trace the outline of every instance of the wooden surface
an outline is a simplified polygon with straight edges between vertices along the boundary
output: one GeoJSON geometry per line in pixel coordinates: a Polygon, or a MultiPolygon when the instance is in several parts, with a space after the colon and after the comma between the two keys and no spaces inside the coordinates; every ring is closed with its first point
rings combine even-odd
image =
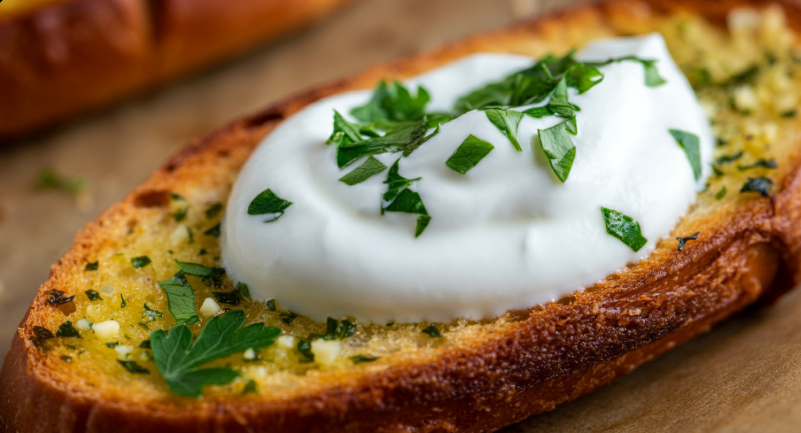
{"type": "MultiPolygon", "coordinates": [[[[189,140],[202,135],[232,119],[314,85],[346,76],[374,63],[433,47],[459,37],[503,26],[522,18],[573,2],[551,0],[366,0],[341,12],[314,29],[177,84],[85,118],[49,134],[0,150],[0,359],[4,357],[17,326],[38,286],[47,278],[49,266],[68,249],[76,231],[138,183],[189,140]],[[86,176],[92,184],[89,193],[76,199],[65,192],[36,190],[35,183],[42,170],[50,167],[63,174],[86,176]]],[[[622,431],[677,432],[707,431],[746,432],[755,431],[792,432],[801,430],[801,313],[801,293],[790,293],[773,307],[745,313],[644,367],[620,381],[554,411],[503,430],[507,433],[530,432],[622,431]]]]}

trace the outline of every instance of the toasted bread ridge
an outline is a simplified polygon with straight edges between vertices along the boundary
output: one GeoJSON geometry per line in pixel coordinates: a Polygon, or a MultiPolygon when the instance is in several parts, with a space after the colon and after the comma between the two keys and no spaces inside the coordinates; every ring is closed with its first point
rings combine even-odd
{"type": "MultiPolygon", "coordinates": [[[[565,299],[484,322],[440,324],[445,340],[432,341],[418,331],[425,325],[360,326],[352,341],[345,342],[346,355],[367,351],[382,358],[373,363],[354,365],[345,358],[326,366],[297,364],[297,353],[272,346],[263,355],[272,359],[274,367],[230,359],[248,377],[258,381],[261,395],[238,396],[245,383],[210,389],[201,401],[170,396],[152,364],[142,361],[152,375],[132,376],[120,368],[112,351],[88,332],[80,341],[43,341],[37,349],[34,325],[53,330],[66,319],[116,320],[131,327],[121,343],[135,345],[149,334],[137,322],[143,303],[166,312],[164,298],[152,285],[174,273],[172,257],[212,264],[219,248],[214,237],[201,235],[219,220],[204,214],[214,203],[223,202],[238,170],[252,149],[277,123],[316,99],[344,90],[369,87],[380,77],[413,75],[475,51],[507,51],[541,55],[547,50],[561,52],[597,37],[662,30],[670,42],[682,41],[675,20],[712,38],[723,37],[691,11],[663,14],[677,3],[619,1],[585,7],[372,70],[352,80],[306,94],[234,124],[187,147],[155,175],[79,235],[72,250],[54,268],[26,316],[2,372],[0,424],[9,430],[32,431],[212,430],[217,431],[488,431],[555,407],[623,374],[765,295],[779,272],[798,282],[799,236],[792,224],[801,208],[797,150],[793,138],[796,122],[782,117],[781,102],[762,102],[746,117],[735,98],[733,107],[711,107],[713,118],[732,129],[715,131],[729,139],[721,151],[743,149],[752,157],[775,157],[780,163],[778,170],[754,169],[774,179],[773,199],[738,193],[738,187],[752,172],[725,165],[726,176],[710,181],[710,188],[672,234],[680,236],[700,231],[702,235],[679,254],[674,239],[665,239],[651,257],[565,299]],[[57,308],[47,302],[51,289],[77,295],[75,301],[57,308]],[[129,259],[146,252],[153,265],[137,270],[130,267],[129,259]],[[90,301],[82,293],[91,287],[109,299],[90,301]],[[87,263],[99,261],[99,273],[84,270],[87,263]],[[720,200],[714,199],[722,185],[730,192],[720,200]],[[119,295],[124,294],[129,306],[121,309],[119,295]],[[188,207],[184,220],[175,216],[188,207]]],[[[701,99],[713,103],[748,88],[756,94],[773,85],[772,66],[756,82],[698,89],[701,99]]],[[[249,319],[279,326],[298,338],[322,326],[300,317],[289,326],[259,305],[244,303],[251,309],[249,319]]],[[[718,21],[736,2],[715,6],[720,12],[703,11],[708,21],[718,21]]],[[[166,313],[162,318],[142,323],[149,329],[173,325],[166,313]]],[[[716,82],[748,69],[740,67],[731,74],[713,69],[708,72],[716,82]]],[[[198,280],[198,304],[213,290],[198,280]]],[[[680,66],[691,64],[689,57],[670,47],[680,66]]],[[[762,18],[768,20],[777,9],[770,9],[762,18]]]]}

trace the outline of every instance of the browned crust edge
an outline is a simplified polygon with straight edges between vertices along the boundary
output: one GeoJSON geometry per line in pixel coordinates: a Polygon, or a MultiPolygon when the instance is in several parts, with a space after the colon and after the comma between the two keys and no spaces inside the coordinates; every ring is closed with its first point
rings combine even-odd
{"type": "MultiPolygon", "coordinates": [[[[793,285],[801,280],[801,228],[792,223],[801,220],[801,168],[797,168],[778,187],[775,198],[751,202],[731,219],[681,254],[671,254],[655,266],[640,266],[574,296],[566,302],[551,304],[516,313],[519,320],[490,338],[445,354],[427,364],[402,364],[377,373],[360,376],[324,392],[291,399],[264,402],[235,399],[200,403],[178,399],[168,400],[157,406],[128,406],[124,398],[117,401],[96,401],[83,391],[51,379],[36,361],[36,351],[26,339],[47,291],[57,283],[59,271],[73,266],[108,235],[101,227],[123,217],[135,204],[145,205],[167,186],[180,181],[182,167],[208,160],[235,165],[278,122],[313,101],[347,87],[368,85],[381,75],[407,75],[460,53],[459,44],[410,60],[403,60],[370,71],[354,79],[312,91],[232,124],[184,149],[122,203],[115,205],[77,237],[73,250],[53,267],[51,279],[44,284],[16,336],[0,377],[0,426],[6,431],[113,431],[117,432],[138,431],[265,431],[491,431],[567,402],[619,377],[771,293],[776,278],[793,285]]],[[[617,1],[581,8],[521,25],[499,35],[515,35],[581,12],[605,14],[630,2],[617,1]]],[[[700,10],[712,18],[734,6],[761,2],[716,2],[715,11],[700,10]]],[[[655,9],[683,4],[651,0],[655,9]]],[[[793,18],[801,14],[797,9],[787,9],[793,18]]]]}
{"type": "Polygon", "coordinates": [[[0,106],[0,144],[85,111],[102,106],[121,97],[135,93],[248,48],[261,41],[274,39],[310,23],[352,0],[63,0],[41,8],[0,18],[0,92],[3,102],[0,106]]]}

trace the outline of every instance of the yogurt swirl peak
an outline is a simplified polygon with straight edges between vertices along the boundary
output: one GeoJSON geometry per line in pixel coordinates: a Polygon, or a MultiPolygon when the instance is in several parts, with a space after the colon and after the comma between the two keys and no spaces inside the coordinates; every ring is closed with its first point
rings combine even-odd
{"type": "MultiPolygon", "coordinates": [[[[229,199],[222,232],[223,262],[232,279],[246,283],[255,299],[276,299],[281,307],[320,320],[350,316],[365,322],[448,321],[455,318],[476,319],[500,315],[510,309],[528,308],[569,294],[650,253],[659,239],[667,235],[686,211],[709,172],[705,168],[698,174],[670,130],[684,131],[699,138],[700,167],[709,167],[713,140],[709,125],[688,82],[673,62],[660,35],[596,41],[577,56],[579,61],[598,62],[629,56],[652,60],[665,84],[646,87],[649,69],[639,62],[612,62],[599,68],[604,78],[584,94],[567,88],[568,101],[581,109],[575,113],[578,134],[569,136],[576,149],[571,168],[563,183],[545,149],[540,132],[566,121],[565,117],[520,115],[516,137],[520,151],[483,110],[471,110],[441,125],[439,132],[409,154],[384,153],[368,156],[388,168],[400,160],[396,174],[407,180],[422,178],[406,188],[420,198],[430,219],[421,236],[413,236],[421,214],[383,211],[389,168],[353,185],[339,179],[369,159],[366,155],[341,169],[337,163],[337,146],[325,144],[331,134],[334,110],[347,122],[357,121],[348,113],[370,101],[371,91],[354,91],[322,99],[286,120],[266,137],[242,169],[229,199]],[[636,251],[608,233],[602,208],[619,212],[637,222],[647,243],[636,251]],[[492,147],[477,163],[462,173],[446,163],[471,135],[492,147]],[[247,213],[252,200],[267,190],[292,204],[282,210],[284,216],[265,223],[266,218],[247,213]]],[[[427,112],[451,112],[460,96],[535,64],[530,57],[496,54],[475,54],[406,81],[407,88],[424,87],[430,95],[427,112]]],[[[548,105],[553,96],[535,105],[548,105]]],[[[526,111],[531,105],[512,109],[526,111]]]]}

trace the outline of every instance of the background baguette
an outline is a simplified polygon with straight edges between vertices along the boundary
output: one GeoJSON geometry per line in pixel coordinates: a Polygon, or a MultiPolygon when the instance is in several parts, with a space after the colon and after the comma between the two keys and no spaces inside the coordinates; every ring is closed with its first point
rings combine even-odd
{"type": "MultiPolygon", "coordinates": [[[[398,397],[391,405],[392,393],[384,394],[391,404],[382,408],[380,402],[367,400],[361,403],[378,411],[411,410],[425,411],[430,405],[450,396],[457,402],[444,406],[445,416],[422,420],[417,427],[492,427],[520,416],[533,408],[546,409],[561,398],[570,398],[622,373],[704,328],[710,323],[750,302],[763,291],[775,272],[776,252],[787,247],[786,240],[792,240],[792,233],[780,225],[787,223],[784,213],[793,208],[794,182],[786,181],[784,190],[777,198],[779,213],[765,200],[755,200],[739,210],[737,219],[708,221],[710,229],[720,228],[718,236],[678,257],[669,267],[653,268],[647,267],[625,277],[623,281],[601,284],[596,292],[528,313],[510,315],[512,323],[520,323],[517,334],[507,334],[508,340],[494,341],[501,345],[490,353],[483,347],[472,353],[464,351],[438,364],[405,372],[410,376],[389,382],[397,384],[398,392],[421,392],[424,401],[407,403],[398,397]],[[506,360],[520,362],[520,353],[529,354],[543,348],[526,345],[538,338],[554,338],[555,357],[566,356],[567,363],[551,362],[532,358],[521,364],[520,378],[512,375],[507,381],[492,371],[493,365],[502,365],[506,360]],[[599,303],[610,310],[604,311],[609,339],[598,339],[591,327],[584,327],[580,321],[599,317],[588,308],[599,303]],[[568,324],[579,324],[573,331],[587,331],[586,341],[578,333],[550,332],[556,315],[568,324]],[[649,318],[642,319],[628,307],[655,306],[657,301],[668,301],[649,318]],[[465,403],[472,399],[486,403],[489,407],[502,406],[492,416],[471,412],[475,407],[465,403]],[[675,271],[676,279],[665,286],[654,283],[665,280],[664,272],[675,271]],[[664,295],[665,288],[678,290],[658,300],[640,299],[644,295],[664,295]],[[523,402],[521,407],[509,408],[506,399],[523,402]],[[615,355],[638,346],[642,348],[619,358],[615,355]],[[551,390],[538,390],[531,383],[551,385],[551,390]],[[682,331],[658,340],[677,325],[682,331]],[[670,305],[687,308],[682,312],[670,312],[670,305]],[[627,326],[631,323],[648,325],[640,330],[627,326]],[[613,361],[598,363],[598,357],[612,357],[613,361]],[[715,285],[710,276],[726,277],[715,285]],[[698,286],[693,294],[684,289],[694,284],[698,286]],[[500,383],[487,384],[486,379],[499,378],[500,383]],[[528,403],[532,395],[546,400],[528,403]],[[643,346],[650,340],[661,343],[643,346]],[[515,322],[528,314],[530,319],[515,322]],[[687,318],[697,319],[684,324],[687,318]]],[[[70,267],[80,266],[80,259],[104,242],[115,239],[108,227],[122,222],[121,218],[132,214],[146,216],[141,206],[160,202],[147,200],[153,190],[185,186],[200,173],[223,176],[245,156],[249,147],[278,121],[301,106],[334,88],[295,101],[235,125],[201,142],[175,159],[160,173],[124,204],[105,215],[103,224],[94,226],[76,243],[76,249],[56,269],[56,275],[50,285],[68,282],[70,267]],[[229,163],[218,170],[207,171],[210,164],[229,163]]],[[[418,58],[418,63],[401,63],[362,77],[347,86],[366,86],[382,74],[411,74],[459,55],[459,48],[418,58]]],[[[78,419],[88,412],[95,428],[118,426],[132,414],[124,414],[115,422],[107,411],[115,402],[91,403],[70,397],[65,401],[78,419]]],[[[295,402],[294,410],[321,408],[317,414],[320,425],[338,413],[333,406],[337,401],[358,406],[344,387],[335,394],[321,395],[318,399],[295,402]]],[[[478,40],[463,45],[461,49],[479,49],[517,41],[521,47],[537,42],[535,36],[528,40],[523,37],[532,29],[520,28],[516,34],[478,40]]],[[[415,421],[397,414],[398,418],[365,416],[363,428],[379,425],[394,427],[412,426],[415,421]]],[[[571,15],[570,24],[592,30],[597,10],[589,9],[571,15]]],[[[210,428],[210,424],[234,428],[231,418],[210,420],[208,413],[196,413],[196,428],[210,428]]],[[[553,38],[559,38],[558,27],[546,21],[531,27],[546,32],[554,30],[553,38]]],[[[45,396],[57,391],[58,382],[48,384],[44,379],[39,383],[45,396]]],[[[212,403],[205,408],[226,412],[232,406],[212,403]]],[[[44,412],[36,420],[45,419],[52,408],[45,404],[39,409],[44,412]]],[[[264,421],[277,419],[273,415],[295,412],[262,413],[264,421]]],[[[373,390],[380,393],[382,383],[373,383],[373,390]]],[[[28,388],[21,386],[15,395],[24,395],[28,388]]],[[[34,316],[42,309],[35,304],[32,311],[34,316]]],[[[146,427],[144,416],[137,425],[146,427]]],[[[20,360],[12,355],[8,363],[20,360]]],[[[22,378],[7,383],[23,383],[22,378]]],[[[174,420],[191,424],[192,420],[174,420]]],[[[309,414],[305,422],[314,421],[309,414]]],[[[25,377],[21,374],[5,377],[25,377]]],[[[294,424],[278,425],[289,428],[294,424]]]]}
{"type": "Polygon", "coordinates": [[[145,89],[243,50],[265,40],[278,37],[320,18],[350,0],[58,0],[4,11],[0,5],[0,92],[3,102],[0,106],[0,142],[32,132],[73,115],[101,106],[119,98],[145,89]]]}

